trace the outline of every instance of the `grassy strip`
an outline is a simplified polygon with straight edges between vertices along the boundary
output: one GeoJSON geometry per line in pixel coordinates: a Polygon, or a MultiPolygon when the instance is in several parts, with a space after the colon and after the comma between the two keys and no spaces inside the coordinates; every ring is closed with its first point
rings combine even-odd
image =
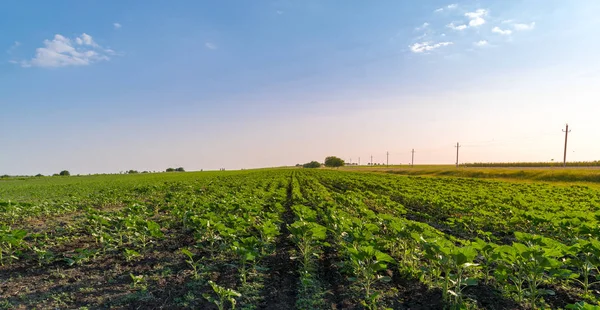
{"type": "Polygon", "coordinates": [[[441,166],[390,167],[372,168],[361,167],[355,168],[345,168],[343,170],[382,172],[405,175],[443,176],[456,177],[481,178],[496,179],[508,179],[538,181],[559,182],[577,182],[600,183],[600,169],[592,168],[494,168],[470,168],[464,167],[456,168],[452,166],[441,166]]]}

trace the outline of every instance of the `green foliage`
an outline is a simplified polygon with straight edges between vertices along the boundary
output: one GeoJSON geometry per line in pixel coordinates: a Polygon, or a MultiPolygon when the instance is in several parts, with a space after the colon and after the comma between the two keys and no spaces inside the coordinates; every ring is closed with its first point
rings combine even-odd
{"type": "Polygon", "coordinates": [[[70,172],[68,170],[64,170],[60,172],[59,175],[62,176],[70,176],[70,172]]]}
{"type": "Polygon", "coordinates": [[[141,254],[138,252],[134,250],[130,249],[125,249],[124,252],[124,256],[127,262],[130,262],[139,257],[141,257],[141,254]]]}
{"type": "Polygon", "coordinates": [[[579,303],[571,304],[568,305],[564,308],[571,310],[600,310],[600,306],[595,305],[591,305],[584,302],[577,302],[579,303]]]}
{"type": "Polygon", "coordinates": [[[333,156],[328,156],[327,158],[326,156],[324,163],[326,167],[339,167],[344,166],[345,162],[340,158],[333,156]]]}
{"type": "Polygon", "coordinates": [[[305,168],[318,168],[322,165],[319,162],[315,161],[311,161],[311,162],[303,164],[302,167],[305,168]]]}
{"type": "MultiPolygon", "coordinates": [[[[159,253],[177,247],[176,256],[186,260],[191,277],[181,277],[189,293],[181,307],[198,307],[197,296],[203,294],[218,307],[252,309],[263,306],[264,291],[271,290],[269,265],[283,257],[298,269],[293,271],[298,277],[295,306],[299,309],[324,309],[331,300],[322,272],[322,266],[333,266],[345,280],[340,283],[348,299],[356,301],[354,307],[374,309],[402,306],[395,289],[398,282],[388,283],[391,278],[420,282],[442,293],[444,308],[467,308],[478,305],[482,290],[468,288],[482,283],[506,297],[515,299],[522,308],[553,308],[557,306],[556,298],[547,298],[555,287],[568,290],[571,300],[588,302],[571,305],[575,309],[590,309],[599,298],[600,264],[600,195],[598,190],[585,186],[555,186],[547,184],[491,181],[461,178],[430,178],[358,173],[328,169],[280,169],[252,171],[90,176],[77,178],[9,178],[0,182],[0,261],[8,275],[15,271],[14,266],[36,266],[62,279],[68,276],[60,268],[91,269],[108,257],[116,261],[115,272],[142,256],[168,257],[171,253],[159,253]],[[215,284],[210,286],[202,279],[225,280],[230,290],[215,284]],[[22,223],[33,223],[31,230],[22,223]]],[[[130,274],[135,298],[124,303],[152,297],[163,276],[168,276],[174,271],[165,265],[162,269],[148,269],[143,276],[130,274]]],[[[23,300],[23,307],[52,307],[37,298],[34,302],[23,300]]],[[[24,277],[10,277],[8,285],[23,285],[24,277]]],[[[177,307],[167,302],[166,307],[177,307]]]]}
{"type": "Polygon", "coordinates": [[[389,263],[394,263],[394,259],[390,256],[378,250],[371,246],[359,246],[356,248],[348,248],[347,251],[350,256],[350,263],[355,277],[349,279],[361,286],[364,292],[364,305],[369,309],[377,309],[377,302],[380,297],[380,293],[372,290],[374,284],[379,281],[388,282],[392,279],[388,276],[381,275],[381,273],[387,269],[389,263]]]}
{"type": "Polygon", "coordinates": [[[175,168],[168,168],[167,167],[166,172],[174,172],[175,170],[175,168]]]}
{"type": "Polygon", "coordinates": [[[24,240],[28,233],[24,230],[16,229],[12,229],[8,227],[0,227],[0,265],[3,265],[5,257],[8,257],[9,263],[13,260],[19,259],[18,255],[19,255],[21,251],[26,245],[24,240]]]}
{"type": "Polygon", "coordinates": [[[131,273],[130,272],[130,277],[132,280],[132,287],[135,288],[142,289],[140,290],[145,291],[147,288],[147,284],[144,275],[135,275],[131,273]]]}
{"type": "Polygon", "coordinates": [[[200,278],[199,274],[199,270],[200,270],[202,266],[200,261],[198,260],[194,260],[194,254],[190,251],[184,248],[180,250],[182,254],[183,254],[188,258],[186,261],[193,271],[193,275],[194,279],[198,280],[200,278]]]}
{"type": "Polygon", "coordinates": [[[212,281],[208,281],[213,291],[218,298],[216,298],[211,295],[207,293],[203,294],[203,297],[210,302],[215,304],[219,310],[224,310],[228,302],[232,310],[236,308],[235,307],[237,302],[235,297],[241,297],[241,294],[231,289],[226,288],[219,285],[212,281]]]}

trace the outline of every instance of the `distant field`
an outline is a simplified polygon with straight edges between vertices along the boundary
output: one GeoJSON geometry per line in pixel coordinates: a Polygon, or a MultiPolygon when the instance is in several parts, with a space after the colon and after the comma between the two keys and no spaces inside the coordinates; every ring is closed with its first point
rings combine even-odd
{"type": "MultiPolygon", "coordinates": [[[[277,169],[68,177],[10,178],[0,181],[0,309],[209,309],[317,309],[562,309],[579,302],[598,304],[600,271],[600,189],[583,183],[544,183],[527,179],[553,172],[548,170],[476,169],[445,166],[420,166],[412,168],[277,169]],[[493,177],[514,172],[528,182],[452,177],[468,172],[493,177]]],[[[582,177],[592,173],[586,169],[558,171],[582,177]]]]}
{"type": "Polygon", "coordinates": [[[383,166],[361,166],[355,167],[347,166],[339,169],[351,171],[365,171],[382,172],[405,175],[451,176],[456,177],[486,178],[495,179],[508,179],[555,182],[577,182],[600,183],[600,167],[548,167],[544,168],[536,167],[522,167],[488,168],[461,167],[457,168],[453,165],[415,165],[414,167],[406,166],[394,166],[390,165],[389,167],[383,166]]]}

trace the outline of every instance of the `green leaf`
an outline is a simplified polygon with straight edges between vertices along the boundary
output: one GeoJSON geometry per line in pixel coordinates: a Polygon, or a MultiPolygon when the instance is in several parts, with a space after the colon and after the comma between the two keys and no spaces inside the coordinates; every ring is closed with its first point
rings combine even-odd
{"type": "Polygon", "coordinates": [[[182,251],[180,252],[187,256],[191,259],[193,258],[193,253],[188,250],[188,249],[183,248],[179,251],[182,251]]]}
{"type": "Polygon", "coordinates": [[[478,280],[473,278],[467,278],[465,282],[468,286],[476,286],[478,284],[478,280]]]}

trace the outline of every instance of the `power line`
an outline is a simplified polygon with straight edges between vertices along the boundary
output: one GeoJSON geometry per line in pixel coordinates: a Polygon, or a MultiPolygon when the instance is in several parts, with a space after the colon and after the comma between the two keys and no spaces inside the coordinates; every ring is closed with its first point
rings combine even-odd
{"type": "Polygon", "coordinates": [[[561,131],[565,132],[565,136],[564,151],[563,167],[566,167],[566,161],[567,147],[567,143],[568,133],[571,131],[568,128],[568,124],[566,124],[566,129],[565,129],[561,131]]]}

